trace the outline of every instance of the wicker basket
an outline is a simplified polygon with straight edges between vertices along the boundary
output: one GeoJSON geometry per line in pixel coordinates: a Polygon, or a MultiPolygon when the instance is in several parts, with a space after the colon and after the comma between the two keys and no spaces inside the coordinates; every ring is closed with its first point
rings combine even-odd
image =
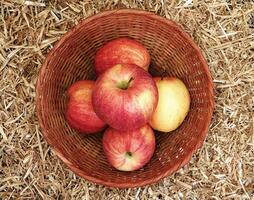
{"type": "Polygon", "coordinates": [[[193,154],[202,144],[207,134],[214,106],[213,87],[212,81],[207,64],[197,46],[187,34],[174,22],[148,12],[128,9],[103,12],[88,18],[79,23],[76,27],[67,33],[55,46],[46,59],[41,69],[36,88],[36,101],[37,115],[45,138],[62,161],[76,174],[90,181],[108,186],[122,188],[143,186],[149,184],[154,183],[171,174],[184,165],[188,163],[193,154]],[[89,136],[83,136],[77,133],[67,125],[64,115],[66,102],[65,91],[75,81],[83,79],[95,79],[94,64],[94,57],[97,50],[106,42],[123,36],[133,38],[145,45],[151,54],[152,62],[150,69],[152,75],[164,75],[176,76],[183,80],[189,89],[192,101],[190,111],[184,123],[175,131],[169,134],[156,133],[157,146],[156,151],[151,161],[142,169],[131,172],[122,172],[110,167],[102,150],[102,133],[89,136]]]}

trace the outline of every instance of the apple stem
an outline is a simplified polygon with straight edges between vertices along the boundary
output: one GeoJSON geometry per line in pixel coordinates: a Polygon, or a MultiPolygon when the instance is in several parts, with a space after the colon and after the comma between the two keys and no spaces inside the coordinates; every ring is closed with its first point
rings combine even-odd
{"type": "Polygon", "coordinates": [[[133,79],[135,78],[131,77],[128,82],[128,87],[129,85],[130,84],[132,80],[135,80],[133,79]]]}
{"type": "Polygon", "coordinates": [[[127,90],[129,87],[132,80],[134,80],[134,79],[132,76],[128,81],[127,83],[127,81],[123,81],[119,83],[118,83],[117,87],[123,90],[127,90]]]}

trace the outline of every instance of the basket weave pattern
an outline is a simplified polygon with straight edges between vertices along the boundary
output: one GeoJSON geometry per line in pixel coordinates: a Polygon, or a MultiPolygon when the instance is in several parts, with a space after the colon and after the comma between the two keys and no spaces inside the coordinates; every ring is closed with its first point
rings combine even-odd
{"type": "Polygon", "coordinates": [[[94,182],[108,186],[125,188],[141,186],[153,183],[172,173],[188,162],[194,153],[202,144],[207,134],[214,106],[213,87],[208,67],[199,49],[191,39],[178,25],[171,21],[147,12],[127,9],[128,10],[107,11],[88,18],[83,21],[65,35],[55,46],[48,56],[41,69],[36,88],[36,102],[37,114],[45,138],[65,164],[74,172],[84,178],[94,182]],[[149,51],[152,59],[152,63],[149,70],[153,76],[175,76],[184,81],[188,88],[191,96],[191,109],[184,123],[175,131],[169,134],[156,133],[156,141],[157,145],[155,153],[151,161],[141,170],[130,172],[122,172],[110,167],[102,151],[102,133],[88,136],[82,136],[69,127],[64,118],[66,99],[65,93],[67,88],[77,80],[86,79],[95,79],[94,64],[95,53],[106,42],[120,37],[130,37],[142,43],[149,51]]]}

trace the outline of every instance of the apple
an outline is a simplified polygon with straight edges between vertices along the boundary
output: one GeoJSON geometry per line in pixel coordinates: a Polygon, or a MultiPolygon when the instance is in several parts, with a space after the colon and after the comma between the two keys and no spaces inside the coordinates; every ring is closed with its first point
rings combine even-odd
{"type": "Polygon", "coordinates": [[[134,64],[146,70],[147,72],[150,62],[150,55],[146,48],[140,43],[132,39],[126,38],[120,38],[111,41],[107,43],[97,51],[95,58],[95,68],[98,76],[104,72],[109,68],[117,64],[126,63],[130,64],[134,64]]]}
{"type": "Polygon", "coordinates": [[[152,115],[157,105],[158,99],[158,93],[156,85],[153,79],[150,74],[143,69],[133,64],[118,64],[111,68],[110,68],[97,79],[93,90],[92,97],[92,101],[94,109],[99,118],[115,129],[124,131],[137,129],[143,126],[148,122],[152,115]]]}
{"type": "Polygon", "coordinates": [[[156,83],[158,90],[159,98],[157,107],[150,120],[150,124],[153,129],[163,132],[168,132],[172,131],[176,129],[181,125],[188,113],[190,106],[190,95],[188,90],[184,83],[180,79],[173,77],[165,77],[163,78],[159,77],[155,77],[154,79],[156,83]]]}
{"type": "Polygon", "coordinates": [[[103,130],[106,126],[106,124],[99,118],[97,116],[93,109],[92,102],[92,90],[94,86],[94,81],[87,80],[84,80],[73,83],[68,89],[67,92],[68,101],[67,104],[67,110],[65,115],[68,123],[71,127],[82,133],[87,133],[85,134],[94,133],[103,130]]]}
{"type": "Polygon", "coordinates": [[[154,133],[152,129],[148,124],[142,127],[133,131],[121,131],[114,129],[110,127],[106,130],[103,136],[103,149],[109,163],[114,167],[119,170],[124,171],[131,171],[136,170],[142,168],[145,164],[149,162],[155,150],[155,138],[154,133]]]}

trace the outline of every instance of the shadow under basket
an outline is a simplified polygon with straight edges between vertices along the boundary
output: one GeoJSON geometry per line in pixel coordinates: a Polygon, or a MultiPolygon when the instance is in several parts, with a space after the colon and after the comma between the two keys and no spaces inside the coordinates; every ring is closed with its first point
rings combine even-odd
{"type": "Polygon", "coordinates": [[[190,161],[192,156],[203,143],[206,137],[211,119],[214,106],[213,85],[207,64],[200,50],[190,37],[185,33],[181,27],[174,22],[148,12],[129,9],[106,11],[85,19],[66,34],[55,46],[50,52],[41,68],[36,87],[36,111],[44,137],[54,150],[57,155],[73,172],[82,177],[93,182],[107,186],[122,188],[136,187],[154,183],[171,174],[190,161]],[[122,172],[115,169],[108,164],[102,148],[102,133],[88,136],[80,135],[68,126],[64,117],[66,101],[65,93],[67,88],[76,81],[84,79],[91,79],[95,80],[94,61],[96,51],[107,42],[120,37],[127,37],[132,38],[142,43],[150,53],[152,61],[149,72],[154,76],[175,76],[184,81],[188,88],[191,96],[191,107],[188,115],[183,123],[177,130],[170,133],[155,133],[157,146],[153,157],[147,165],[140,170],[129,172],[122,172]]]}

